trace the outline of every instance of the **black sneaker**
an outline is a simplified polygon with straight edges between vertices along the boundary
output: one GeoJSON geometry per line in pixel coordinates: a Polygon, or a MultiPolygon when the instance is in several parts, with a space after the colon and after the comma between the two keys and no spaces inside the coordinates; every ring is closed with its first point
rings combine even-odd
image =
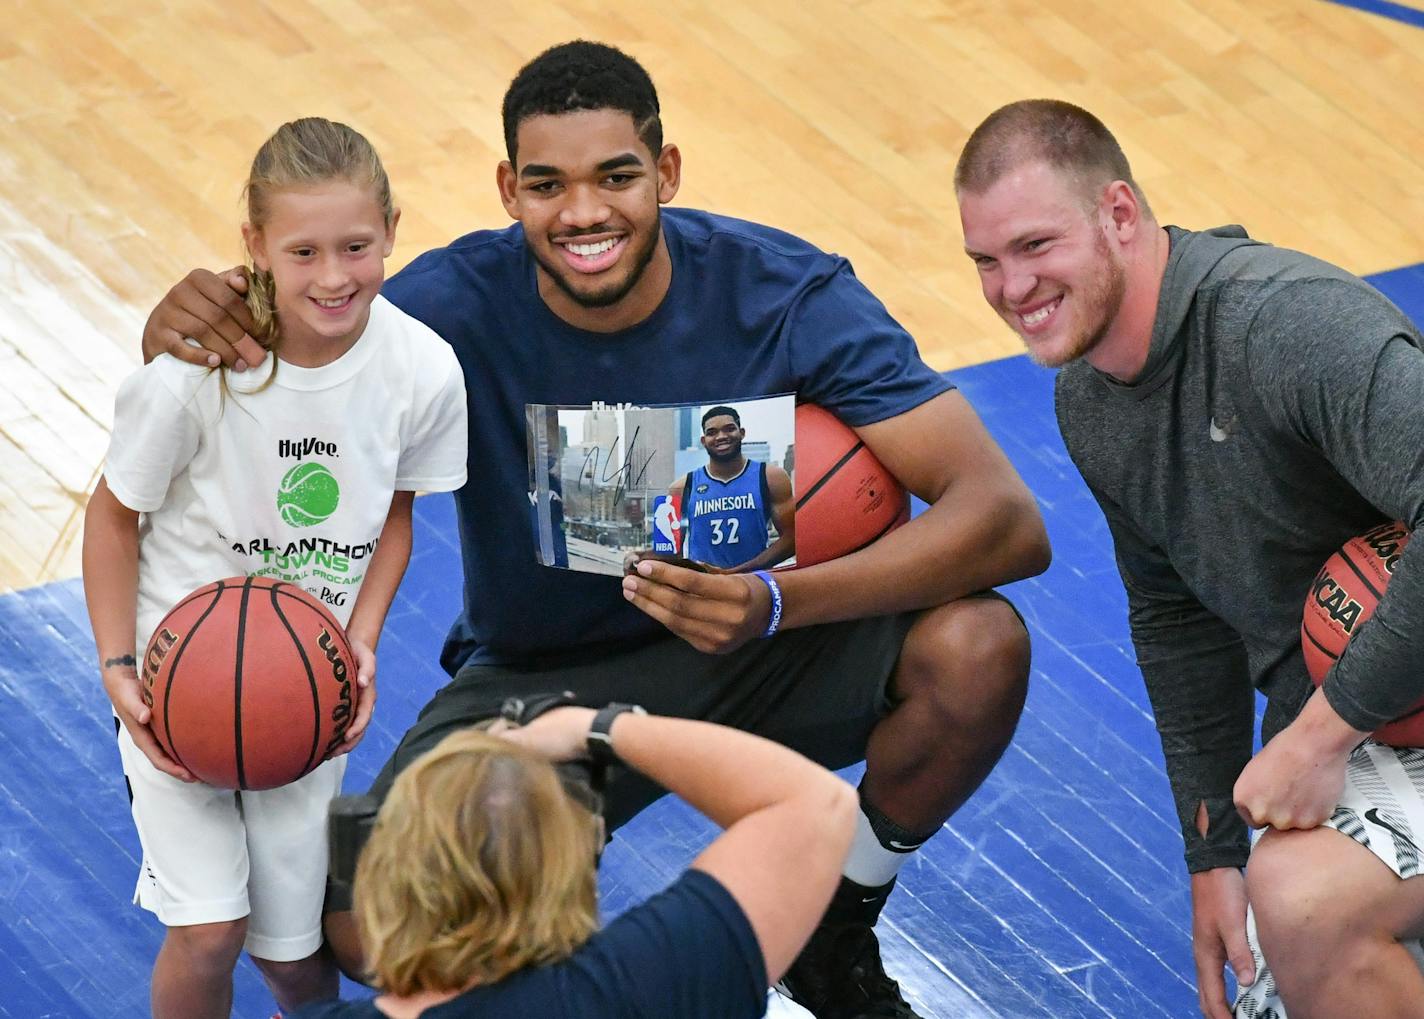
{"type": "Polygon", "coordinates": [[[778,985],[797,1003],[821,1019],[920,1019],[901,995],[898,984],[884,972],[878,942],[871,925],[853,922],[823,922],[778,985]]]}

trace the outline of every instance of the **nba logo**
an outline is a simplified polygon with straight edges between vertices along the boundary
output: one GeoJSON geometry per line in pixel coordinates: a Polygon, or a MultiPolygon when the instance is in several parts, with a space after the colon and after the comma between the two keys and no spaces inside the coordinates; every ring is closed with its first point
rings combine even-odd
{"type": "Polygon", "coordinates": [[[677,506],[668,495],[655,496],[652,512],[651,550],[656,553],[677,554],[680,536],[677,517],[677,506]]]}

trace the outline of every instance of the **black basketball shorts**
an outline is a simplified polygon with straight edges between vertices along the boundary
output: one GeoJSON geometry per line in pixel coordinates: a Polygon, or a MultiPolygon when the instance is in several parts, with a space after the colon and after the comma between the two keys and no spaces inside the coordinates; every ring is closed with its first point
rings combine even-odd
{"type": "MultiPolygon", "coordinates": [[[[554,668],[535,669],[486,665],[467,665],[430,700],[378,776],[370,792],[382,800],[398,772],[451,733],[497,716],[505,699],[572,690],[582,704],[596,707],[614,701],[641,705],[651,713],[720,723],[770,738],[833,770],[862,760],[871,731],[893,706],[887,688],[907,633],[918,614],[911,612],[784,631],[770,640],[753,640],[728,655],[708,655],[671,635],[635,649],[554,668]]],[[[605,793],[605,814],[610,832],[663,794],[659,787],[637,774],[619,770],[605,793]]],[[[1006,600],[995,591],[979,595],[1006,600]]]]}

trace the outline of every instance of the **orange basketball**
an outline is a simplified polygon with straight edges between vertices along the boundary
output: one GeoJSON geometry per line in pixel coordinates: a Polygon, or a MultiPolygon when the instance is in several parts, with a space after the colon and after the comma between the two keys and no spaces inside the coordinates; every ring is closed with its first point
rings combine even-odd
{"type": "Polygon", "coordinates": [[[159,624],[146,649],[142,669],[142,696],[152,712],[150,727],[165,752],[211,786],[239,789],[267,789],[287,784],[313,770],[342,740],[354,710],[356,663],[342,627],[323,606],[299,587],[266,578],[234,577],[208,584],[182,599],[159,624]]]}
{"type": "MultiPolygon", "coordinates": [[[[1369,618],[1385,591],[1397,563],[1412,534],[1403,523],[1396,521],[1379,525],[1348,541],[1340,550],[1329,557],[1317,575],[1307,595],[1301,631],[1304,656],[1311,678],[1319,686],[1361,624],[1369,618]]],[[[1424,746],[1424,699],[1403,716],[1373,733],[1380,742],[1401,746],[1424,746]]]]}
{"type": "Polygon", "coordinates": [[[903,488],[850,428],[820,406],[800,404],[795,414],[796,564],[802,566],[811,565],[856,552],[909,519],[909,501],[903,488]]]}

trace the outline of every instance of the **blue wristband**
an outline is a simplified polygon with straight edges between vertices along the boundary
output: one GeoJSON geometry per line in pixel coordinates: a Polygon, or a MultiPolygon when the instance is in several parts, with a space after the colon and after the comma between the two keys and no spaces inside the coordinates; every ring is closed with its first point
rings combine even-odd
{"type": "Polygon", "coordinates": [[[764,632],[759,636],[763,639],[770,638],[778,631],[780,625],[783,607],[782,594],[778,584],[769,571],[760,570],[752,573],[767,585],[771,596],[771,610],[768,624],[764,632]]]}

